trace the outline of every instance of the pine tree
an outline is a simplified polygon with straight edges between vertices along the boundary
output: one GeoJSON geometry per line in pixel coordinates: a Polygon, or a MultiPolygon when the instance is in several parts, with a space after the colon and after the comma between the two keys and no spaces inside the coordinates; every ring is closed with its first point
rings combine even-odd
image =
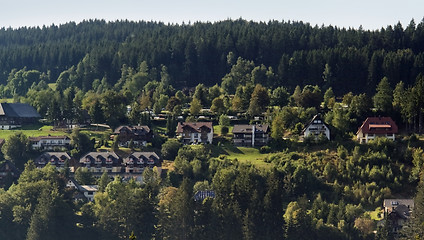
{"type": "Polygon", "coordinates": [[[386,113],[390,112],[392,108],[393,96],[393,92],[390,86],[388,79],[384,77],[377,86],[376,91],[377,89],[377,91],[373,98],[374,106],[377,110],[381,112],[386,113]]]}

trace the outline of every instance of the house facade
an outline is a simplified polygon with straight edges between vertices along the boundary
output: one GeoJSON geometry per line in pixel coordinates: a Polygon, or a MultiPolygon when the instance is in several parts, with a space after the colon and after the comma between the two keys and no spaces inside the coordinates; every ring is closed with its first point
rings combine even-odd
{"type": "Polygon", "coordinates": [[[3,186],[11,184],[19,178],[21,171],[17,169],[13,163],[8,160],[6,160],[1,163],[0,164],[0,186],[4,187],[3,186]]]}
{"type": "Polygon", "coordinates": [[[79,191],[83,193],[85,198],[89,201],[94,201],[94,197],[98,190],[98,185],[82,185],[79,187],[79,191]]]}
{"type": "Polygon", "coordinates": [[[153,133],[151,129],[147,126],[120,126],[114,130],[114,135],[115,133],[118,137],[119,144],[122,146],[128,146],[131,141],[137,146],[146,146],[147,143],[151,142],[153,137],[153,133]]]}
{"type": "Polygon", "coordinates": [[[156,166],[160,175],[161,171],[161,160],[158,155],[154,152],[134,152],[124,159],[125,171],[127,173],[142,173],[146,167],[152,169],[156,166]]]}
{"type": "Polygon", "coordinates": [[[412,199],[384,199],[383,205],[384,209],[384,216],[386,217],[387,221],[390,221],[392,229],[392,231],[396,236],[402,228],[409,220],[412,214],[412,212],[414,208],[414,200],[412,199]]]}
{"type": "Polygon", "coordinates": [[[268,124],[257,124],[253,125],[234,125],[232,132],[233,134],[233,141],[234,145],[239,146],[249,146],[254,147],[259,146],[263,146],[267,144],[269,140],[269,135],[270,129],[268,124]]]}
{"type": "Polygon", "coordinates": [[[65,149],[69,149],[71,141],[71,139],[67,136],[41,136],[37,137],[30,137],[28,138],[31,143],[32,148],[36,150],[50,150],[59,149],[63,150],[65,149]]]}
{"type": "Polygon", "coordinates": [[[177,130],[176,133],[183,143],[184,144],[191,144],[206,143],[211,144],[213,140],[213,129],[212,122],[179,122],[177,126],[177,130]]]}
{"type": "Polygon", "coordinates": [[[122,169],[122,159],[114,152],[90,152],[81,157],[79,162],[80,166],[81,167],[85,167],[90,171],[94,173],[99,173],[99,174],[104,172],[113,173],[121,173],[122,169]]]}
{"type": "Polygon", "coordinates": [[[21,125],[36,123],[40,117],[39,113],[31,105],[24,103],[0,103],[0,129],[11,129],[23,126],[21,125]]]}
{"type": "Polygon", "coordinates": [[[318,136],[323,135],[329,140],[330,140],[330,130],[327,124],[324,123],[324,122],[319,115],[315,115],[312,119],[305,127],[302,131],[303,138],[304,137],[308,137],[312,136],[316,138],[318,138],[318,136]]]}
{"type": "Polygon", "coordinates": [[[34,160],[35,165],[39,168],[43,168],[44,167],[49,163],[54,166],[58,169],[63,169],[67,160],[69,164],[71,160],[71,159],[70,155],[68,153],[64,152],[45,152],[42,154],[34,160]]]}
{"type": "Polygon", "coordinates": [[[379,137],[390,139],[394,141],[395,137],[398,132],[398,128],[395,122],[389,117],[368,117],[363,123],[357,132],[357,140],[361,143],[368,143],[369,141],[379,137]]]}

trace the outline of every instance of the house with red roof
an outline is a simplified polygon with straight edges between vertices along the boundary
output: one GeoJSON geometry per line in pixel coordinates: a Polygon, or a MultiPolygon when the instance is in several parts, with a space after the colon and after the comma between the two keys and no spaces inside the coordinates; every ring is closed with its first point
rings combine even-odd
{"type": "Polygon", "coordinates": [[[181,140],[184,144],[188,144],[207,143],[211,144],[213,140],[213,129],[212,122],[179,122],[177,126],[177,130],[176,133],[177,135],[181,140]]]}
{"type": "Polygon", "coordinates": [[[361,143],[368,143],[368,141],[372,140],[378,137],[382,137],[390,139],[394,141],[395,140],[395,136],[398,132],[398,127],[394,121],[389,117],[368,117],[363,123],[357,132],[357,140],[361,143]]]}

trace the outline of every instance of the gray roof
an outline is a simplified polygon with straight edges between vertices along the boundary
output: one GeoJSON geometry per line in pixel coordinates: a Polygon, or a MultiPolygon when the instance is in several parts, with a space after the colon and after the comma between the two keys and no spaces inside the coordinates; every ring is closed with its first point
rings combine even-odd
{"type": "Polygon", "coordinates": [[[266,133],[269,131],[269,125],[267,124],[257,124],[253,125],[241,124],[242,125],[235,124],[232,131],[234,133],[252,133],[253,126],[255,126],[255,132],[257,133],[261,132],[266,133]]]}
{"type": "Polygon", "coordinates": [[[153,157],[157,159],[158,160],[160,159],[158,155],[154,152],[134,152],[129,156],[133,155],[133,156],[138,158],[145,157],[143,158],[147,159],[151,157],[153,157]]]}
{"type": "Polygon", "coordinates": [[[0,116],[14,117],[29,118],[40,118],[40,117],[39,113],[35,110],[35,108],[28,104],[24,103],[0,103],[0,116]]]}
{"type": "Polygon", "coordinates": [[[114,152],[90,152],[84,155],[84,156],[80,158],[80,162],[82,163],[87,158],[93,158],[91,159],[101,158],[106,159],[110,157],[111,158],[116,159],[114,160],[118,160],[121,158],[114,152]]]}
{"type": "Polygon", "coordinates": [[[386,208],[396,207],[400,205],[404,205],[408,207],[413,208],[414,206],[414,200],[412,199],[384,199],[383,206],[386,208]]]}

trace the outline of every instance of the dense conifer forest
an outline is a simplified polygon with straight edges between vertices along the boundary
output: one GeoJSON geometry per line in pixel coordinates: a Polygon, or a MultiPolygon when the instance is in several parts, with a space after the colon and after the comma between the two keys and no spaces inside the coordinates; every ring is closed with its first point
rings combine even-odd
{"type": "Polygon", "coordinates": [[[123,65],[136,68],[145,60],[150,67],[158,69],[163,65],[168,68],[172,86],[193,87],[200,83],[208,85],[218,84],[229,69],[228,55],[231,51],[236,58],[240,57],[254,62],[256,66],[264,66],[275,74],[275,81],[260,84],[271,86],[284,86],[291,89],[298,85],[329,85],[340,95],[351,91],[355,93],[372,93],[375,86],[385,75],[393,86],[400,81],[410,85],[424,68],[424,22],[416,23],[412,20],[408,26],[403,26],[399,23],[376,31],[339,28],[332,26],[312,26],[308,23],[271,21],[267,22],[250,22],[241,19],[209,23],[200,22],[177,25],[171,25],[158,22],[131,22],[127,21],[107,22],[100,20],[92,20],[79,23],[71,23],[33,28],[0,29],[0,83],[5,84],[12,70],[25,68],[46,73],[48,82],[55,82],[61,73],[74,67],[90,76],[78,76],[84,78],[76,86],[85,90],[91,89],[91,81],[105,77],[110,85],[114,85],[120,77],[123,65]],[[327,64],[331,69],[332,77],[325,82],[322,75],[327,64]]]}

